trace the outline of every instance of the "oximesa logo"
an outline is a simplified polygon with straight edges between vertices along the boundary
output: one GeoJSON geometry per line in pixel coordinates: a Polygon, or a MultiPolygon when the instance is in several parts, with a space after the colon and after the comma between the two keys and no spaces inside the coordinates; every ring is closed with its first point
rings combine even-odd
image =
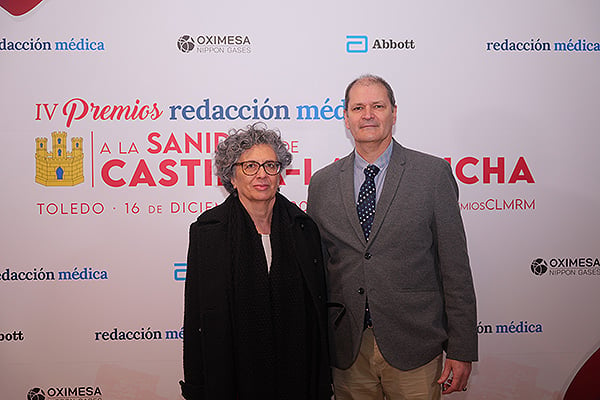
{"type": "Polygon", "coordinates": [[[250,37],[242,33],[240,34],[202,34],[195,36],[186,34],[180,36],[177,40],[177,46],[180,51],[184,53],[191,53],[192,51],[198,54],[211,54],[215,55],[232,54],[248,54],[252,52],[252,45],[250,37]]]}
{"type": "Polygon", "coordinates": [[[0,0],[0,7],[4,8],[7,12],[14,16],[19,16],[23,15],[27,13],[37,6],[43,0],[0,0]]]}
{"type": "Polygon", "coordinates": [[[183,35],[178,39],[177,44],[178,49],[184,53],[188,53],[192,51],[194,49],[195,45],[194,39],[189,35],[183,35]]]}
{"type": "Polygon", "coordinates": [[[45,395],[44,391],[40,388],[35,387],[29,390],[27,394],[27,400],[45,400],[45,395]]]}
{"type": "Polygon", "coordinates": [[[546,259],[540,258],[534,259],[530,266],[530,268],[533,274],[539,276],[547,274],[550,276],[563,277],[574,277],[576,276],[594,279],[600,277],[600,257],[584,257],[586,256],[572,257],[554,257],[546,259]]]}
{"type": "Polygon", "coordinates": [[[48,387],[45,391],[38,387],[30,389],[27,393],[27,400],[53,400],[51,399],[60,400],[102,400],[102,392],[99,386],[74,386],[72,387],[48,387]]]}
{"type": "Polygon", "coordinates": [[[545,260],[540,258],[536,258],[531,264],[531,270],[535,275],[540,276],[546,273],[548,269],[548,268],[547,264],[545,260]]]}

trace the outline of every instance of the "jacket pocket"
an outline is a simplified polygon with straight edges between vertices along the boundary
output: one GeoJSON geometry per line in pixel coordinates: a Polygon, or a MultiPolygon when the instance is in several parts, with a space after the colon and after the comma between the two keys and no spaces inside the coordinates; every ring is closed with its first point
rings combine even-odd
{"type": "Polygon", "coordinates": [[[342,317],[346,314],[346,308],[343,303],[335,302],[326,302],[327,307],[329,319],[333,324],[334,327],[337,327],[341,321],[342,317]]]}

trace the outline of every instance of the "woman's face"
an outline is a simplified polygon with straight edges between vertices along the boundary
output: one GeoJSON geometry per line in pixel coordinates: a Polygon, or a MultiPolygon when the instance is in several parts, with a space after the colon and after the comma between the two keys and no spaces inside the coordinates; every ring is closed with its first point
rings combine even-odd
{"type": "MultiPolygon", "coordinates": [[[[238,164],[234,168],[233,176],[231,182],[237,191],[241,202],[246,206],[252,203],[263,202],[273,202],[279,185],[280,174],[272,175],[267,174],[264,168],[260,167],[255,175],[251,176],[246,176],[242,170],[242,166],[238,164]]],[[[262,164],[267,161],[277,162],[277,158],[275,153],[271,146],[266,144],[258,144],[243,152],[236,163],[241,163],[247,161],[253,161],[262,164]]]]}

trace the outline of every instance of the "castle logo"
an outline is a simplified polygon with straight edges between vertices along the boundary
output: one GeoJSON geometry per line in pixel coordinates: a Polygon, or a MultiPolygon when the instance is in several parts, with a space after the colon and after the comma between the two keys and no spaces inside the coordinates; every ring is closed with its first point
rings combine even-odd
{"type": "Polygon", "coordinates": [[[74,186],[84,181],[83,168],[83,138],[77,137],[71,139],[71,151],[67,151],[67,132],[57,132],[51,133],[52,141],[52,146],[51,151],[48,150],[48,138],[36,138],[36,150],[35,154],[36,164],[36,174],[35,181],[40,184],[46,186],[74,186]]]}

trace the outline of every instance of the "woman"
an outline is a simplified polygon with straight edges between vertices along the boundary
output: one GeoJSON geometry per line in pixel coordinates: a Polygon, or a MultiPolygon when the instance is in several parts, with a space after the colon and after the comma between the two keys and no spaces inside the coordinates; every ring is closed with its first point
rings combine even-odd
{"type": "Polygon", "coordinates": [[[319,233],[315,224],[308,216],[278,192],[281,170],[289,165],[292,157],[277,133],[260,122],[241,130],[230,132],[230,136],[218,146],[215,157],[216,173],[230,194],[222,204],[203,213],[191,227],[186,277],[183,358],[185,382],[180,382],[185,399],[278,399],[318,400],[330,398],[330,371],[328,365],[324,273],[319,233]]]}

